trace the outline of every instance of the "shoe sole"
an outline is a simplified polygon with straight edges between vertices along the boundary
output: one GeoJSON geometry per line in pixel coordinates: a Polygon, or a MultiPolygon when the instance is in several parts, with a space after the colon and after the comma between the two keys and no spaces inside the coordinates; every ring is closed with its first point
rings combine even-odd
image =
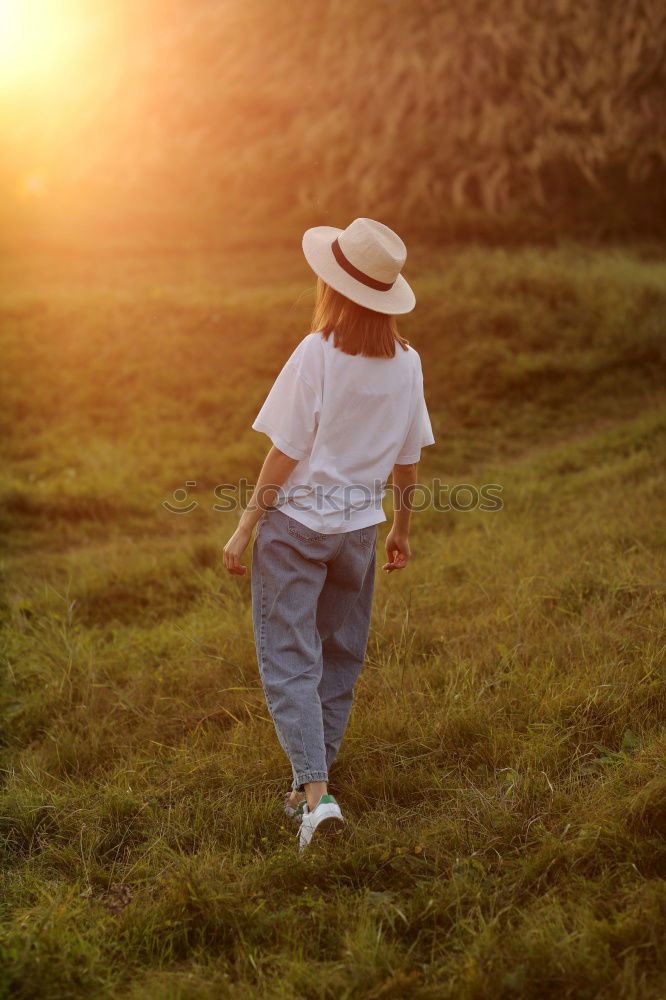
{"type": "Polygon", "coordinates": [[[299,843],[299,853],[306,851],[312,846],[313,842],[318,842],[322,841],[326,842],[335,841],[343,835],[348,833],[348,825],[345,819],[335,815],[331,815],[322,818],[318,823],[307,844],[301,846],[299,843]]]}
{"type": "Polygon", "coordinates": [[[313,838],[317,836],[320,832],[327,837],[335,836],[343,833],[345,826],[345,821],[336,816],[332,816],[323,819],[319,822],[313,834],[313,838]]]}

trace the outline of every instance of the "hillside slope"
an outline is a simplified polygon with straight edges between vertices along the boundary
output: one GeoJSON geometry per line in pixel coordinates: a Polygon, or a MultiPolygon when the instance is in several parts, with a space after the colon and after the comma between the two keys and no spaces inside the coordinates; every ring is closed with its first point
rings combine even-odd
{"type": "Polygon", "coordinates": [[[306,329],[310,305],[300,268],[279,259],[266,263],[264,284],[243,261],[128,262],[14,265],[14,288],[3,302],[5,480],[3,486],[3,766],[0,796],[0,993],[20,997],[241,998],[336,997],[474,1000],[547,997],[660,998],[666,973],[666,778],[664,632],[666,429],[664,386],[664,264],[617,253],[570,252],[541,255],[472,251],[458,258],[444,254],[412,274],[420,306],[400,327],[421,354],[437,446],[423,451],[422,484],[500,484],[501,511],[427,509],[414,515],[412,563],[400,574],[378,577],[368,653],[348,731],[330,780],[352,828],[346,842],[297,860],[294,833],[279,808],[291,774],[263,700],[251,630],[249,580],[224,575],[219,552],[236,519],[212,511],[214,485],[255,475],[268,442],[247,428],[281,362],[306,329]],[[191,478],[200,507],[183,516],[167,512],[160,503],[191,478]]]}

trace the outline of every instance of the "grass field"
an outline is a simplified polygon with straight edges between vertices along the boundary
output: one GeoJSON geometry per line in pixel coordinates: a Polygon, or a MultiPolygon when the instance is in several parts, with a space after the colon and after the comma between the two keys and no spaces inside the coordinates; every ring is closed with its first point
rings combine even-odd
{"type": "Polygon", "coordinates": [[[436,446],[424,450],[419,481],[502,485],[499,512],[427,510],[414,515],[411,564],[403,573],[377,577],[369,650],[347,733],[329,782],[353,829],[347,841],[297,856],[295,834],[280,809],[292,775],[263,700],[252,638],[248,579],[225,575],[220,553],[237,517],[213,511],[215,486],[256,476],[269,442],[249,426],[288,353],[308,330],[315,285],[298,251],[210,256],[16,256],[3,262],[7,290],[2,295],[3,765],[0,795],[0,998],[280,998],[464,1000],[492,998],[664,998],[666,977],[666,698],[664,595],[666,591],[666,263],[655,253],[570,246],[549,250],[413,250],[406,269],[419,305],[399,326],[421,355],[436,446]],[[161,505],[189,480],[197,510],[173,515],[161,505]]]}

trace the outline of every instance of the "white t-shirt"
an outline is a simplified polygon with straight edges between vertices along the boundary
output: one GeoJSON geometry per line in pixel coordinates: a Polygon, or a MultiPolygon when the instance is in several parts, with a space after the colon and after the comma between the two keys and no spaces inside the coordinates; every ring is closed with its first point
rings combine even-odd
{"type": "Polygon", "coordinates": [[[387,520],[382,504],[386,483],[394,465],[419,462],[421,448],[435,443],[425,399],[420,354],[409,345],[406,351],[397,342],[394,358],[350,355],[333,346],[333,332],[327,340],[320,332],[311,332],[300,341],[278,375],[251,428],[266,434],[277,448],[298,462],[273,501],[285,513],[317,532],[324,534],[346,532],[387,520]]]}

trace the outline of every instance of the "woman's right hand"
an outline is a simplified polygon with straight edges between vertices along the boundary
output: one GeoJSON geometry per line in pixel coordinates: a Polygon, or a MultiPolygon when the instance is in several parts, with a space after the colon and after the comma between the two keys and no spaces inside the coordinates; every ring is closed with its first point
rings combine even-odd
{"type": "Polygon", "coordinates": [[[389,573],[397,569],[401,569],[405,567],[410,558],[411,554],[407,535],[402,535],[392,529],[387,537],[385,546],[389,561],[382,566],[383,570],[389,573]]]}

